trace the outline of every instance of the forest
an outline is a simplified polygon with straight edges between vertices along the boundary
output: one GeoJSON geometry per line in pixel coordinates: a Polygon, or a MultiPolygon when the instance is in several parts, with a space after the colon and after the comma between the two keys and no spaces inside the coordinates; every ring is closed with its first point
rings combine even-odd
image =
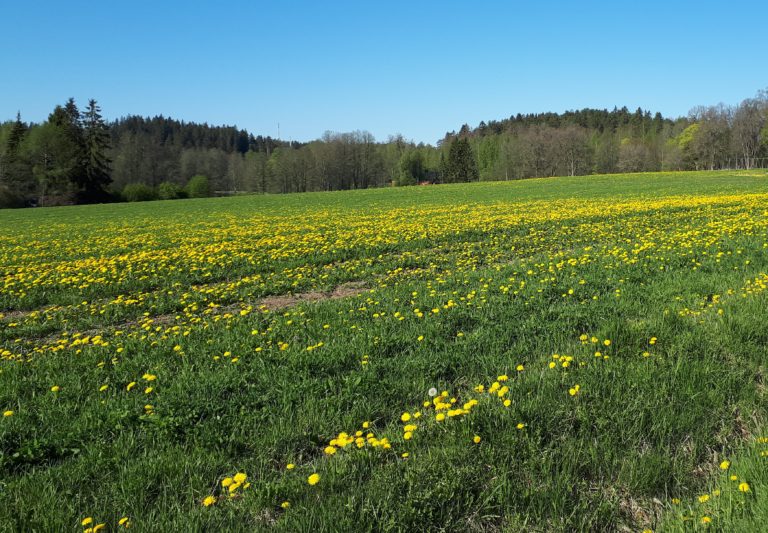
{"type": "Polygon", "coordinates": [[[486,180],[513,180],[536,177],[672,170],[709,170],[768,166],[768,92],[762,91],[734,106],[720,105],[694,107],[686,117],[670,118],[638,108],[586,109],[557,113],[519,114],[446,133],[434,146],[411,141],[398,134],[378,142],[368,131],[328,132],[312,142],[288,142],[229,126],[190,123],[162,116],[152,117],[129,116],[107,123],[94,99],[81,112],[73,98],[55,108],[44,123],[25,123],[19,113],[15,119],[0,124],[0,207],[46,206],[115,201],[131,201],[255,193],[283,193],[486,180]]]}

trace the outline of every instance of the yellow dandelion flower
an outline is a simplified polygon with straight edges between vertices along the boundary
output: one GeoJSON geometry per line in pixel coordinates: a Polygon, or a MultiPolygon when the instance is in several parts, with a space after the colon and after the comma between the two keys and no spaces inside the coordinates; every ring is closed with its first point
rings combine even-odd
{"type": "Polygon", "coordinates": [[[202,504],[203,506],[207,507],[212,505],[216,503],[216,499],[214,496],[210,495],[203,499],[202,504]]]}
{"type": "Polygon", "coordinates": [[[479,444],[481,441],[482,440],[480,436],[476,435],[473,437],[473,441],[475,444],[479,444]]]}
{"type": "Polygon", "coordinates": [[[727,470],[730,466],[730,462],[727,460],[725,460],[720,463],[720,469],[725,470],[727,470]]]}
{"type": "Polygon", "coordinates": [[[748,483],[744,482],[743,482],[739,484],[738,489],[740,491],[745,493],[750,491],[750,486],[748,483]]]}
{"type": "Polygon", "coordinates": [[[320,480],[320,475],[316,473],[312,473],[307,479],[308,484],[311,485],[316,485],[320,480]]]}
{"type": "Polygon", "coordinates": [[[282,509],[288,509],[290,506],[290,502],[288,501],[283,501],[280,506],[281,506],[282,509]]]}

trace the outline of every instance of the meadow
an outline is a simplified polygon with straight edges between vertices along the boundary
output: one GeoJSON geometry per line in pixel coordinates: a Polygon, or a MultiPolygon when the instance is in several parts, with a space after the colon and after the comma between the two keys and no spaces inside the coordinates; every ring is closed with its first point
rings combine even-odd
{"type": "Polygon", "coordinates": [[[755,171],[611,175],[389,189],[0,211],[0,531],[7,531],[301,531],[760,531],[768,520],[768,367],[768,173],[755,171]]]}

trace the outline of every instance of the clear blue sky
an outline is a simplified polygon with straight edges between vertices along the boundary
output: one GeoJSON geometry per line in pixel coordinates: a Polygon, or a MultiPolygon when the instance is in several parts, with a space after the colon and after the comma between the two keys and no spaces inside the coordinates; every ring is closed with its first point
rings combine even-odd
{"type": "Polygon", "coordinates": [[[685,115],[694,104],[734,104],[768,86],[768,3],[761,1],[600,1],[414,2],[253,1],[233,2],[161,1],[6,1],[0,7],[0,121],[12,118],[19,109],[25,121],[43,121],[54,106],[73,95],[82,108],[90,97],[97,98],[108,120],[129,114],[166,116],[215,124],[235,124],[257,134],[277,135],[278,121],[282,138],[305,141],[320,137],[324,131],[369,130],[379,141],[396,132],[416,141],[434,143],[448,131],[521,112],[561,111],[585,107],[638,106],[670,116],[685,115]]]}

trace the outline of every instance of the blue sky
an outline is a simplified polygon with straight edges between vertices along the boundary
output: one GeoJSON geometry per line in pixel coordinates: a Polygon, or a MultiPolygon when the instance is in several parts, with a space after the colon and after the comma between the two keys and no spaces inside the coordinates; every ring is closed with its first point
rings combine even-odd
{"type": "Polygon", "coordinates": [[[11,119],[19,109],[25,121],[43,121],[54,106],[72,96],[83,106],[89,97],[97,98],[108,120],[129,114],[170,116],[190,121],[237,125],[254,133],[276,136],[279,122],[281,138],[305,141],[320,137],[324,131],[369,130],[380,141],[397,132],[412,140],[434,143],[448,131],[521,112],[561,111],[586,107],[638,106],[672,116],[685,115],[693,105],[737,102],[768,87],[768,3],[757,1],[532,2],[399,2],[301,2],[91,1],[54,1],[20,2],[4,0],[0,8],[0,120],[11,119]]]}

